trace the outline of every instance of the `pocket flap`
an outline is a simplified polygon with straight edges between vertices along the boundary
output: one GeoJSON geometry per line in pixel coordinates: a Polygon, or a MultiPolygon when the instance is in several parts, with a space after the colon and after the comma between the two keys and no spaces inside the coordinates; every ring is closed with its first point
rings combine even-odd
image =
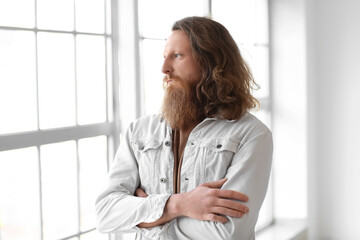
{"type": "Polygon", "coordinates": [[[141,140],[143,139],[138,139],[133,141],[134,148],[141,152],[144,152],[151,149],[158,149],[162,143],[164,141],[157,139],[149,139],[141,140]]]}
{"type": "Polygon", "coordinates": [[[214,140],[204,143],[205,147],[206,147],[213,151],[217,152],[226,151],[230,151],[234,153],[236,152],[239,146],[240,142],[235,139],[214,139],[214,140]]]}

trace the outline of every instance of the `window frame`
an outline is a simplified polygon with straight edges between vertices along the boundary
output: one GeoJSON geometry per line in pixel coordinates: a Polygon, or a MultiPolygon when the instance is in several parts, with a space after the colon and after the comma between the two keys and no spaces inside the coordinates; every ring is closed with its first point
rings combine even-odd
{"type": "MultiPolygon", "coordinates": [[[[107,136],[107,162],[108,168],[120,143],[120,134],[124,132],[128,123],[128,119],[140,117],[145,112],[143,80],[142,73],[142,52],[141,48],[144,37],[140,36],[139,29],[138,0],[133,0],[133,8],[130,14],[132,23],[134,28],[133,37],[135,41],[132,50],[135,56],[133,61],[127,64],[134,65],[133,73],[135,84],[135,88],[131,89],[127,89],[123,86],[123,82],[128,80],[121,76],[121,71],[125,70],[123,66],[119,65],[119,59],[125,59],[121,52],[119,33],[123,33],[120,16],[120,6],[124,4],[125,0],[105,0],[105,4],[111,2],[111,34],[94,34],[104,36],[111,39],[112,56],[111,61],[112,76],[106,76],[107,86],[107,121],[103,123],[99,123],[86,125],[77,125],[68,127],[42,130],[38,127],[35,131],[12,133],[8,134],[0,134],[0,151],[3,151],[28,147],[37,147],[39,153],[41,145],[72,140],[78,141],[79,139],[103,135],[107,136]],[[133,102],[129,99],[128,108],[133,107],[136,113],[124,120],[125,110],[124,103],[119,102],[122,91],[131,90],[137,100],[133,102]]],[[[34,28],[12,27],[0,26],[0,30],[7,30],[12,31],[21,30],[34,32],[37,36],[37,32],[69,33],[74,35],[79,34],[85,34],[94,35],[92,33],[88,33],[72,31],[57,31],[34,28]]],[[[272,94],[271,63],[269,59],[269,97],[259,99],[263,111],[269,111],[272,120],[272,94]]],[[[83,234],[94,230],[94,228],[84,232],[79,231],[76,235],[69,236],[63,239],[69,239],[73,237],[78,237],[83,234]]],[[[211,16],[212,8],[212,0],[207,0],[207,7],[209,16],[211,16]]],[[[274,215],[272,215],[272,222],[265,226],[261,226],[260,231],[270,225],[274,222],[274,215]]],[[[271,192],[271,199],[274,185],[270,183],[268,193],[271,192]]],[[[268,0],[268,10],[270,18],[270,1],[268,0]]],[[[105,25],[107,19],[105,14],[105,25]]],[[[40,153],[38,159],[40,164],[40,153]]],[[[266,46],[269,48],[270,43],[266,46]]],[[[38,76],[35,80],[38,81],[38,76]]],[[[269,56],[271,54],[269,49],[269,56]]],[[[105,11],[107,10],[105,5],[105,11]]]]}
{"type": "MultiPolygon", "coordinates": [[[[72,140],[76,142],[76,151],[79,152],[78,141],[81,139],[99,136],[105,136],[107,139],[107,148],[106,165],[108,169],[111,162],[119,145],[120,139],[120,126],[119,95],[118,47],[119,42],[118,37],[118,4],[117,0],[104,0],[104,33],[99,33],[83,32],[74,30],[70,31],[43,29],[37,28],[37,1],[34,1],[35,9],[34,7],[35,27],[0,26],[0,30],[5,31],[26,31],[34,33],[35,37],[35,45],[36,99],[37,129],[32,131],[25,131],[10,133],[0,134],[0,152],[3,151],[13,150],[31,147],[37,147],[37,158],[39,173],[39,205],[40,233],[41,239],[44,239],[43,228],[43,219],[41,169],[41,158],[40,149],[42,145],[70,141],[72,140]],[[74,61],[76,61],[76,37],[78,34],[104,37],[105,61],[105,70],[104,75],[105,79],[106,103],[106,121],[92,124],[79,125],[77,117],[75,125],[63,127],[46,129],[41,129],[39,122],[39,88],[38,83],[39,79],[38,72],[38,33],[62,33],[72,35],[74,39],[74,61]],[[109,19],[111,22],[111,33],[107,33],[106,29],[109,19]],[[109,59],[108,53],[112,53],[109,59]]],[[[95,226],[82,232],[81,227],[78,223],[78,231],[73,235],[62,238],[63,240],[75,237],[79,238],[84,234],[88,233],[95,230],[95,226]]],[[[80,185],[77,180],[77,193],[79,198],[80,185]]],[[[77,80],[75,76],[75,96],[77,99],[76,92],[77,80]]],[[[77,165],[79,165],[79,154],[76,155],[77,165]]],[[[77,207],[80,212],[80,202],[78,198],[77,207]]],[[[76,77],[76,62],[75,64],[74,74],[76,77]]],[[[77,169],[77,179],[79,179],[79,172],[77,169]]],[[[80,223],[80,214],[78,214],[78,222],[80,223]]],[[[74,27],[76,23],[76,19],[74,16],[74,27]]],[[[77,109],[77,101],[75,101],[75,108],[77,109]]],[[[75,8],[75,0],[73,2],[75,8]]]]}

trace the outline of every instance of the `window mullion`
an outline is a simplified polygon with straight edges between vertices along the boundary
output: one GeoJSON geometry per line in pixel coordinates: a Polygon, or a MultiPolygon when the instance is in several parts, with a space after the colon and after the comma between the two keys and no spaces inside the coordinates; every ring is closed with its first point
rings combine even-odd
{"type": "Polygon", "coordinates": [[[77,126],[78,124],[78,86],[77,75],[78,77],[77,70],[77,44],[76,21],[76,5],[75,0],[73,1],[74,13],[74,32],[73,36],[74,40],[74,82],[75,100],[75,120],[77,126]]]}
{"type": "MultiPolygon", "coordinates": [[[[37,122],[37,130],[40,130],[40,122],[39,97],[39,76],[38,69],[39,71],[38,60],[38,34],[35,30],[34,35],[35,33],[35,61],[36,67],[35,65],[36,71],[35,69],[36,79],[36,98],[37,122]]],[[[34,1],[35,7],[35,29],[37,29],[37,0],[34,1]]]]}
{"type": "Polygon", "coordinates": [[[141,48],[142,42],[140,37],[139,24],[139,17],[138,0],[134,0],[134,26],[135,42],[139,43],[135,46],[135,61],[136,65],[134,65],[138,68],[135,72],[135,77],[136,81],[135,88],[137,99],[138,99],[136,103],[136,117],[139,118],[145,112],[144,105],[144,91],[142,78],[141,73],[141,69],[143,69],[141,65],[141,48]]]}
{"type": "Polygon", "coordinates": [[[60,142],[98,136],[101,135],[112,135],[113,128],[111,123],[98,123],[100,124],[95,124],[75,126],[62,128],[42,130],[36,131],[0,135],[0,151],[22,148],[60,142]]]}
{"type": "Polygon", "coordinates": [[[79,143],[77,139],[76,144],[76,165],[77,169],[76,173],[77,195],[77,202],[78,226],[78,231],[80,234],[81,230],[81,205],[80,182],[80,167],[79,150],[79,143]]]}
{"type": "MultiPolygon", "coordinates": [[[[120,142],[119,137],[120,139],[120,117],[119,94],[119,79],[118,52],[119,48],[118,43],[119,43],[118,16],[117,12],[118,10],[118,0],[111,0],[111,20],[112,18],[111,27],[111,31],[112,35],[111,39],[112,57],[111,67],[112,69],[111,84],[112,94],[111,98],[112,100],[111,107],[110,111],[112,111],[112,134],[110,134],[112,141],[112,148],[108,147],[108,155],[112,157],[114,153],[109,151],[112,149],[116,150],[120,142]]],[[[107,87],[108,85],[108,78],[107,76],[107,87]]]]}
{"type": "Polygon", "coordinates": [[[42,190],[42,178],[41,163],[40,146],[37,146],[38,162],[38,170],[39,192],[39,205],[40,215],[39,219],[40,223],[40,234],[41,238],[39,239],[43,240],[44,236],[43,223],[43,202],[42,195],[43,197],[42,190]]]}

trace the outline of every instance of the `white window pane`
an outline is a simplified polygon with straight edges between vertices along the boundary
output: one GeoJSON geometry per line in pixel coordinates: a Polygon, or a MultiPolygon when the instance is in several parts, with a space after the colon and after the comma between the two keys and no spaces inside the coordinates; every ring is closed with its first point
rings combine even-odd
{"type": "Polygon", "coordinates": [[[269,128],[271,129],[271,113],[269,111],[263,110],[252,110],[251,113],[252,114],[255,116],[261,121],[269,128]]]}
{"type": "Polygon", "coordinates": [[[45,240],[59,239],[77,233],[78,229],[78,213],[77,182],[77,160],[76,145],[74,141],[73,141],[59,143],[46,145],[41,146],[41,162],[43,209],[43,231],[45,240]]]}
{"type": "Polygon", "coordinates": [[[106,32],[107,34],[111,34],[112,32],[112,21],[111,16],[112,18],[111,10],[112,8],[111,4],[111,0],[106,0],[106,32]]]}
{"type": "Polygon", "coordinates": [[[98,230],[93,230],[95,231],[92,231],[88,233],[84,234],[80,236],[80,240],[95,240],[93,239],[100,240],[109,240],[109,236],[108,234],[104,234],[97,231],[98,230]]]}
{"type": "Polygon", "coordinates": [[[104,136],[100,136],[98,137],[88,138],[79,140],[79,144],[80,176],[80,207],[81,231],[85,231],[92,228],[96,226],[95,213],[95,202],[96,198],[101,190],[102,184],[103,183],[102,179],[105,179],[107,174],[107,138],[104,136]]]}
{"type": "Polygon", "coordinates": [[[254,92],[255,97],[260,98],[264,98],[269,97],[269,55],[268,48],[265,46],[260,46],[253,48],[253,57],[251,62],[250,62],[253,73],[254,78],[257,84],[259,85],[260,89],[254,92]]]}
{"type": "Polygon", "coordinates": [[[79,35],[76,37],[77,43],[77,86],[78,94],[77,92],[78,100],[78,124],[85,124],[101,122],[106,121],[106,82],[105,75],[106,77],[105,62],[105,41],[104,37],[96,36],[79,35]]]}
{"type": "Polygon", "coordinates": [[[240,0],[242,1],[234,0],[229,0],[225,1],[219,0],[212,0],[212,11],[214,20],[218,21],[222,24],[227,28],[234,39],[238,43],[244,43],[248,44],[254,42],[255,20],[255,0],[240,0]]]}
{"type": "Polygon", "coordinates": [[[82,32],[87,32],[104,33],[105,23],[105,8],[104,0],[76,0],[76,30],[82,32]]]}
{"type": "Polygon", "coordinates": [[[143,72],[144,94],[145,114],[154,114],[159,113],[163,97],[163,74],[161,71],[163,60],[163,53],[165,41],[159,40],[146,40],[146,38],[143,42],[143,72]]]}
{"type": "Polygon", "coordinates": [[[34,1],[24,0],[0,0],[0,26],[5,26],[30,27],[28,28],[34,27],[35,19],[35,5],[34,1]]]}
{"type": "Polygon", "coordinates": [[[138,7],[139,5],[139,21],[140,31],[141,35],[147,37],[162,38],[166,38],[170,34],[172,25],[175,21],[185,17],[192,16],[203,16],[207,14],[205,0],[199,0],[195,1],[191,0],[157,0],[153,1],[143,0],[139,0],[138,7]]]}
{"type": "Polygon", "coordinates": [[[37,22],[38,28],[42,29],[65,30],[70,31],[74,30],[74,5],[73,0],[37,0],[37,22]]]}
{"type": "Polygon", "coordinates": [[[255,25],[256,23],[255,30],[255,42],[257,43],[264,44],[268,44],[269,42],[269,29],[268,8],[268,0],[256,0],[255,3],[255,25]]]}
{"type": "Polygon", "coordinates": [[[75,125],[75,96],[74,51],[74,43],[73,36],[69,34],[47,33],[38,33],[38,61],[39,71],[38,69],[39,86],[40,128],[43,129],[75,125]]]}
{"type": "Polygon", "coordinates": [[[37,127],[36,93],[36,90],[35,37],[34,33],[22,31],[6,31],[0,30],[0,116],[0,134],[15,132],[35,130],[37,127]]]}
{"type": "Polygon", "coordinates": [[[253,74],[255,81],[259,86],[260,88],[254,91],[254,96],[257,98],[264,98],[269,96],[269,51],[266,46],[242,45],[241,44],[240,49],[242,56],[248,64],[253,74]]]}
{"type": "Polygon", "coordinates": [[[30,148],[20,149],[0,152],[0,239],[7,239],[20,240],[24,239],[35,240],[40,239],[41,235],[40,218],[39,189],[39,181],[38,160],[37,149],[34,147],[30,148]]]}
{"type": "Polygon", "coordinates": [[[106,57],[107,57],[106,61],[107,87],[107,105],[108,103],[107,109],[109,109],[108,113],[108,121],[113,121],[114,119],[114,111],[110,110],[111,109],[113,109],[113,103],[114,105],[113,98],[114,87],[113,84],[113,69],[112,67],[113,59],[111,38],[106,38],[106,44],[107,42],[106,49],[107,53],[106,57]]]}

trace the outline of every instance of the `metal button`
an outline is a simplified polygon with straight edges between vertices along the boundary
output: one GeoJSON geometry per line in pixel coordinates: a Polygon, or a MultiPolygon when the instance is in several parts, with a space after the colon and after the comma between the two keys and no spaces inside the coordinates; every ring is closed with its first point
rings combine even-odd
{"type": "Polygon", "coordinates": [[[162,183],[166,183],[166,178],[160,178],[160,182],[162,183]]]}
{"type": "Polygon", "coordinates": [[[191,142],[191,145],[194,145],[194,142],[191,142]]]}
{"type": "Polygon", "coordinates": [[[171,145],[169,141],[166,141],[165,144],[165,146],[170,146],[171,145]]]}
{"type": "Polygon", "coordinates": [[[219,149],[222,147],[221,143],[220,145],[219,143],[216,147],[219,149]]]}
{"type": "Polygon", "coordinates": [[[140,150],[144,150],[145,146],[141,146],[140,149],[140,150]]]}

